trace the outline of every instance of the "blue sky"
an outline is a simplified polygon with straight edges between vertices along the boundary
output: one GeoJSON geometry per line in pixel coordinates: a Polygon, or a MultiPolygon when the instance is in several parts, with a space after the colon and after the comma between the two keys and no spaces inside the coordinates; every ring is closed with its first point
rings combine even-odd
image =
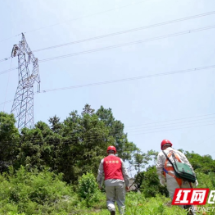
{"type": "MultiPolygon", "coordinates": [[[[116,119],[123,122],[130,141],[134,142],[141,150],[145,152],[151,149],[159,151],[162,139],[167,138],[172,141],[174,147],[196,152],[202,155],[209,154],[215,158],[215,131],[215,68],[188,72],[113,83],[82,87],[66,90],[60,90],[43,93],[45,90],[114,80],[170,72],[214,65],[215,41],[214,43],[215,27],[207,30],[136,44],[85,54],[40,63],[41,93],[35,95],[35,123],[41,120],[47,122],[49,118],[57,114],[63,121],[71,111],[76,110],[80,113],[87,102],[92,108],[97,109],[102,105],[106,108],[111,108],[116,119]]],[[[93,0],[89,1],[83,0],[39,0],[35,1],[21,0],[14,1],[8,0],[1,3],[0,12],[0,47],[0,59],[10,56],[13,45],[19,42],[21,38],[20,32],[24,32],[29,45],[33,51],[39,49],[70,42],[145,26],[177,19],[215,11],[215,2],[211,0],[129,0],[113,0],[105,1],[93,0]]],[[[94,49],[168,35],[179,32],[215,25],[215,13],[210,15],[166,25],[104,38],[34,53],[39,60],[94,49]]],[[[14,98],[18,79],[18,71],[16,70],[4,74],[0,74],[0,111],[10,112],[12,103],[1,104],[14,98]]],[[[18,66],[18,59],[14,58],[0,63],[0,72],[18,66]]]]}

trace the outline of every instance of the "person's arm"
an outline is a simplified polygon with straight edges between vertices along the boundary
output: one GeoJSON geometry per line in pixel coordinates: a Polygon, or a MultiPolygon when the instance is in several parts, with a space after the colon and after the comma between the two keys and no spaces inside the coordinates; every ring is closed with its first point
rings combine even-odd
{"type": "Polygon", "coordinates": [[[100,189],[102,187],[103,179],[104,172],[103,167],[103,163],[104,159],[102,159],[100,163],[98,171],[97,180],[97,181],[100,189]]]}
{"type": "Polygon", "coordinates": [[[163,174],[163,170],[164,166],[163,159],[162,158],[163,156],[160,152],[157,157],[157,161],[156,165],[157,173],[158,175],[162,175],[163,174]]]}
{"type": "Polygon", "coordinates": [[[166,182],[166,180],[164,176],[163,175],[164,161],[162,160],[166,159],[162,157],[165,156],[162,152],[162,155],[160,152],[157,157],[157,162],[156,167],[159,180],[160,180],[160,184],[163,186],[165,186],[166,182]]]}
{"type": "Polygon", "coordinates": [[[129,185],[129,178],[130,178],[126,169],[124,162],[123,162],[121,158],[122,166],[122,170],[123,176],[125,183],[126,188],[128,191],[129,185]]]}

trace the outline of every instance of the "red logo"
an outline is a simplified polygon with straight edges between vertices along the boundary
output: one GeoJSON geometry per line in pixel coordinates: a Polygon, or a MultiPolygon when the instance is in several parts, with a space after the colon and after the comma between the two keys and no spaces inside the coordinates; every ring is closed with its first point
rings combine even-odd
{"type": "Polygon", "coordinates": [[[191,189],[187,188],[182,189],[176,188],[175,191],[174,196],[172,201],[172,205],[205,205],[207,200],[207,197],[209,192],[209,188],[195,188],[191,189]]]}

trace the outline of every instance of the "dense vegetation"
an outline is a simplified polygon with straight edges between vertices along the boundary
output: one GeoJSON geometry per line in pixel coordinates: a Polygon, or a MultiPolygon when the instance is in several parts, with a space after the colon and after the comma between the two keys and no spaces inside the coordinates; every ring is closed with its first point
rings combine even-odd
{"type": "MultiPolygon", "coordinates": [[[[57,175],[46,169],[42,171],[34,171],[30,172],[21,167],[16,173],[11,167],[9,173],[0,174],[0,214],[17,215],[47,214],[72,215],[76,214],[79,215],[91,215],[96,214],[105,215],[109,215],[105,203],[105,194],[99,191],[96,185],[95,178],[91,173],[84,175],[81,177],[77,186],[73,186],[65,183],[62,179],[62,175],[57,175]]],[[[170,215],[174,214],[179,215],[184,215],[188,213],[177,206],[171,206],[170,199],[158,193],[156,193],[155,197],[146,197],[145,193],[128,192],[126,198],[126,215],[153,215],[157,214],[162,215],[170,215]]],[[[200,183],[199,187],[206,187],[211,189],[215,189],[215,175],[211,173],[212,174],[207,175],[203,173],[198,173],[198,178],[200,183]]],[[[199,206],[198,210],[202,212],[204,208],[199,206]]],[[[206,213],[209,215],[215,214],[212,211],[206,213]]],[[[211,205],[205,205],[211,207],[211,205]]]]}
{"type": "MultiPolygon", "coordinates": [[[[126,132],[124,133],[124,124],[114,118],[111,109],[106,109],[102,107],[95,112],[89,105],[85,105],[80,115],[75,111],[71,112],[67,118],[61,122],[59,118],[55,116],[49,119],[49,125],[43,122],[39,122],[31,129],[25,128],[20,131],[15,127],[15,120],[13,116],[0,111],[0,214],[21,214],[25,215],[38,214],[86,214],[109,214],[106,209],[105,198],[105,194],[99,190],[95,178],[100,160],[106,155],[106,149],[108,145],[115,145],[118,151],[118,155],[124,160],[134,164],[137,171],[136,180],[137,187],[140,192],[131,192],[127,193],[126,206],[126,214],[131,215],[136,215],[146,214],[150,215],[161,214],[165,215],[172,214],[182,215],[187,213],[179,207],[172,207],[170,201],[166,187],[160,186],[154,165],[156,160],[157,152],[152,150],[144,153],[139,150],[134,143],[128,141],[126,132]]],[[[192,164],[197,173],[200,188],[205,187],[215,189],[215,162],[210,155],[202,156],[193,152],[188,152],[181,149],[185,154],[192,164]]],[[[214,212],[209,212],[206,214],[214,214],[214,212]]]]}
{"type": "Polygon", "coordinates": [[[91,109],[89,105],[86,105],[80,115],[75,111],[71,112],[67,118],[62,123],[57,116],[55,116],[49,119],[50,126],[40,120],[33,129],[23,128],[20,134],[14,124],[15,122],[13,115],[0,112],[0,151],[1,155],[0,162],[0,172],[6,171],[11,164],[16,170],[22,165],[28,169],[29,171],[35,168],[42,171],[45,167],[49,167],[54,173],[63,173],[63,179],[69,183],[77,183],[77,179],[85,173],[91,171],[96,175],[99,162],[106,154],[106,149],[108,145],[115,145],[118,151],[118,155],[125,160],[130,160],[133,152],[138,150],[135,144],[128,141],[127,136],[123,131],[124,127],[123,123],[114,119],[111,109],[104,109],[102,106],[95,114],[93,109],[91,109]]]}

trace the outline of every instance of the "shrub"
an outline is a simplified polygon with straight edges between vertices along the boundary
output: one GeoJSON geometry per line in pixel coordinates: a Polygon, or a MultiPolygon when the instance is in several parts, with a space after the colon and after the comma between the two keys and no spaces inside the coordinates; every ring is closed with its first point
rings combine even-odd
{"type": "Polygon", "coordinates": [[[151,166],[153,167],[149,167],[144,174],[144,176],[143,181],[141,186],[141,190],[145,196],[146,197],[154,197],[158,194],[159,194],[163,195],[168,196],[168,192],[166,186],[165,187],[161,186],[159,181],[155,166],[151,166]]]}
{"type": "Polygon", "coordinates": [[[91,203],[98,200],[98,186],[95,178],[93,174],[91,173],[86,173],[88,174],[84,174],[79,180],[78,190],[78,194],[80,198],[85,199],[87,206],[89,207],[91,203]]]}
{"type": "Polygon", "coordinates": [[[74,205],[78,203],[77,195],[72,191],[72,187],[68,185],[62,181],[62,175],[57,175],[48,171],[48,169],[43,170],[45,171],[39,172],[36,170],[29,172],[23,167],[15,172],[11,169],[9,174],[0,175],[0,214],[7,214],[8,211],[15,213],[38,214],[45,214],[50,213],[54,211],[59,212],[70,212],[74,205]]]}

